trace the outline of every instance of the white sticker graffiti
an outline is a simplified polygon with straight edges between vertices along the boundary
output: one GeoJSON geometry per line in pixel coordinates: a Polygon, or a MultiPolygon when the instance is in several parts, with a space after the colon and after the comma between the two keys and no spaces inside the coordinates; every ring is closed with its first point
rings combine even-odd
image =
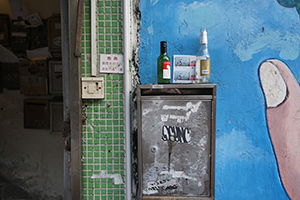
{"type": "Polygon", "coordinates": [[[120,174],[108,174],[107,171],[102,170],[101,169],[100,174],[93,174],[91,178],[93,179],[98,178],[112,178],[114,179],[114,183],[115,185],[118,184],[123,184],[123,182],[122,178],[120,174]]]}
{"type": "Polygon", "coordinates": [[[144,194],[154,194],[158,193],[159,189],[160,190],[177,189],[177,181],[174,179],[170,179],[172,180],[164,180],[152,181],[148,182],[146,187],[143,191],[144,194]]]}
{"type": "Polygon", "coordinates": [[[187,175],[186,174],[184,171],[177,171],[172,170],[168,171],[162,171],[158,174],[163,175],[171,175],[172,178],[179,178],[188,179],[190,180],[197,181],[197,179],[189,176],[187,175]]]}
{"type": "Polygon", "coordinates": [[[191,113],[193,113],[197,112],[202,102],[202,101],[197,102],[199,103],[193,104],[191,103],[193,102],[189,102],[185,105],[187,106],[172,106],[164,105],[163,108],[165,110],[178,110],[189,111],[184,115],[173,115],[167,114],[161,115],[161,120],[164,122],[168,121],[169,119],[173,119],[177,120],[178,123],[180,123],[184,121],[188,121],[190,117],[191,113]]]}

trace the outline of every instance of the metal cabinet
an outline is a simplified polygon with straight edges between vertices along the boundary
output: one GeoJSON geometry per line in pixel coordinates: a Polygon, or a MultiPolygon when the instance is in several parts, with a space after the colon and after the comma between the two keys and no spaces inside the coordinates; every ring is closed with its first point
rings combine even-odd
{"type": "Polygon", "coordinates": [[[62,61],[60,60],[50,60],[48,65],[49,69],[49,93],[51,94],[58,95],[62,95],[63,91],[62,92],[63,88],[62,71],[62,61]]]}
{"type": "Polygon", "coordinates": [[[50,132],[53,134],[61,134],[63,125],[63,103],[62,99],[58,99],[60,98],[50,101],[50,132]]]}
{"type": "Polygon", "coordinates": [[[43,99],[25,99],[24,102],[24,128],[35,129],[49,129],[49,100],[43,99]]]}
{"type": "Polygon", "coordinates": [[[215,155],[215,141],[216,85],[212,84],[170,84],[166,85],[140,85],[137,90],[138,98],[137,102],[138,108],[138,149],[139,171],[139,195],[140,199],[151,199],[155,200],[166,199],[187,199],[191,200],[200,199],[214,199],[214,177],[215,155]]]}

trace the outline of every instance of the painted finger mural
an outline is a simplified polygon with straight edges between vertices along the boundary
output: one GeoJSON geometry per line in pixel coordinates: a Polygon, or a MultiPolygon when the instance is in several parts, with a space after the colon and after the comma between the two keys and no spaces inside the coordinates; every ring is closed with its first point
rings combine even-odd
{"type": "Polygon", "coordinates": [[[299,84],[290,70],[281,60],[271,59],[261,63],[259,70],[259,74],[261,85],[265,98],[267,123],[271,140],[276,157],[282,183],[287,193],[292,200],[299,199],[300,189],[300,150],[299,146],[300,140],[300,91],[299,84]]]}

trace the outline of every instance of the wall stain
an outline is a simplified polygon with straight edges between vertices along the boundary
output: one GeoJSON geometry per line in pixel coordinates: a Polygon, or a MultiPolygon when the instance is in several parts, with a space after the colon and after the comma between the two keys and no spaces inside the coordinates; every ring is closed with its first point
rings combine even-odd
{"type": "Polygon", "coordinates": [[[169,148],[168,155],[168,170],[170,173],[170,165],[171,159],[172,149],[175,143],[174,142],[174,141],[169,140],[167,141],[168,145],[168,150],[169,148]]]}

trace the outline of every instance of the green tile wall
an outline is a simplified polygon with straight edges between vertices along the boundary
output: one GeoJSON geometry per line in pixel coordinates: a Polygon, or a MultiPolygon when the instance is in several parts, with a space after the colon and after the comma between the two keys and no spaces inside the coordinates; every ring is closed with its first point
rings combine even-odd
{"type": "MultiPolygon", "coordinates": [[[[124,103],[123,82],[123,74],[99,74],[99,76],[104,77],[104,92],[105,98],[102,100],[82,100],[83,109],[82,114],[86,119],[83,124],[82,135],[82,188],[84,200],[121,200],[125,199],[125,133],[124,103]],[[124,184],[114,185],[114,178],[91,178],[93,174],[100,174],[101,171],[110,174],[121,174],[124,184]]],[[[91,64],[90,60],[91,54],[91,43],[96,42],[98,59],[100,54],[122,54],[123,37],[122,32],[122,1],[106,0],[100,0],[96,1],[96,26],[97,31],[96,36],[96,41],[91,41],[91,31],[90,0],[85,1],[85,10],[82,35],[82,77],[91,77],[91,64]]]]}

